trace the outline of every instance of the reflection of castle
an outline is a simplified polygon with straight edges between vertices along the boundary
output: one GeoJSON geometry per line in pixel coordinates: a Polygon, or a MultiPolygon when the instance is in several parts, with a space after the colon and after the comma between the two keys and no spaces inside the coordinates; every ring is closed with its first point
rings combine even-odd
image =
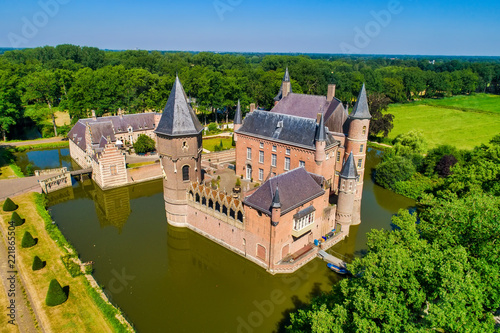
{"type": "Polygon", "coordinates": [[[103,191],[103,190],[96,186],[93,198],[97,214],[101,227],[109,226],[113,226],[117,228],[120,233],[127,220],[131,212],[129,189],[128,187],[122,187],[103,191]]]}
{"type": "Polygon", "coordinates": [[[366,92],[363,86],[354,109],[349,115],[339,99],[335,98],[335,85],[328,86],[328,96],[315,96],[292,93],[290,78],[287,70],[273,109],[269,111],[251,111],[243,121],[239,106],[235,118],[236,162],[236,175],[250,180],[257,179],[264,182],[258,189],[245,193],[242,201],[204,186],[201,177],[202,127],[188,102],[180,81],[176,79],[162,116],[155,131],[164,177],[164,196],[168,222],[173,226],[187,227],[224,246],[262,266],[272,273],[294,271],[315,257],[318,247],[313,246],[323,236],[328,235],[321,247],[328,248],[348,235],[350,225],[360,223],[360,210],[368,130],[371,117],[368,108],[366,92]]]}

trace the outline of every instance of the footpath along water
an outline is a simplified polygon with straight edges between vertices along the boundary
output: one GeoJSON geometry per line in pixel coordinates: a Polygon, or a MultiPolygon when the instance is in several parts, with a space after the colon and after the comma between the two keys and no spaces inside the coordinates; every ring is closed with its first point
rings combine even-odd
{"type": "MultiPolygon", "coordinates": [[[[266,332],[279,331],[286,322],[289,313],[323,291],[330,291],[332,285],[342,278],[327,268],[325,263],[318,258],[293,274],[272,276],[256,265],[191,231],[168,226],[165,215],[161,180],[103,192],[90,180],[50,195],[50,208],[54,219],[68,240],[76,247],[83,261],[94,261],[95,277],[111,298],[125,313],[139,332],[266,332]]],[[[361,254],[366,247],[366,233],[373,229],[390,229],[390,217],[401,208],[407,208],[415,205],[413,201],[376,186],[366,172],[362,206],[362,225],[353,227],[349,238],[332,248],[332,252],[349,260],[361,254]]],[[[373,168],[380,160],[380,151],[369,149],[367,159],[367,170],[373,168]]]]}

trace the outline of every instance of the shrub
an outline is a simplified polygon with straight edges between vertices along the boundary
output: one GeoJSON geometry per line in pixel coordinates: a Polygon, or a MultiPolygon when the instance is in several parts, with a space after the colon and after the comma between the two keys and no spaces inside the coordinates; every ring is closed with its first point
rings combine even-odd
{"type": "Polygon", "coordinates": [[[410,132],[398,135],[393,141],[394,147],[396,154],[401,156],[408,155],[416,153],[425,153],[427,149],[427,142],[422,132],[418,131],[410,131],[410,132]]]}
{"type": "Polygon", "coordinates": [[[133,145],[135,152],[139,154],[150,152],[155,150],[155,141],[147,135],[141,134],[133,145]]]}
{"type": "Polygon", "coordinates": [[[231,137],[232,138],[231,145],[234,147],[236,144],[234,137],[234,133],[231,137]]]}
{"type": "Polygon", "coordinates": [[[241,182],[240,178],[237,177],[236,180],[236,184],[234,185],[238,187],[241,186],[241,182]]]}
{"type": "Polygon", "coordinates": [[[29,231],[26,231],[22,239],[22,243],[21,244],[23,248],[29,248],[35,245],[36,245],[37,241],[34,239],[29,231]]]}
{"type": "Polygon", "coordinates": [[[375,182],[385,188],[394,189],[396,182],[408,180],[412,176],[416,173],[416,169],[412,161],[404,157],[396,156],[391,159],[383,162],[379,164],[376,168],[375,175],[375,182]]]}
{"type": "Polygon", "coordinates": [[[51,306],[55,306],[59,305],[63,303],[67,300],[68,296],[64,291],[60,284],[59,283],[56,279],[52,279],[50,283],[46,298],[46,305],[51,306]]]}
{"type": "Polygon", "coordinates": [[[11,221],[13,221],[15,226],[20,226],[24,224],[25,220],[26,219],[22,219],[17,212],[13,212],[11,217],[11,221]]]}
{"type": "Polygon", "coordinates": [[[217,132],[219,129],[217,125],[218,124],[212,123],[211,122],[208,126],[208,131],[211,132],[217,132]]]}
{"type": "Polygon", "coordinates": [[[4,203],[3,206],[3,210],[6,211],[14,211],[19,207],[9,198],[7,198],[4,203]]]}
{"type": "Polygon", "coordinates": [[[44,262],[37,256],[35,256],[33,262],[32,266],[32,270],[35,271],[39,270],[45,267],[45,262],[44,262]]]}
{"type": "Polygon", "coordinates": [[[72,277],[76,277],[77,276],[82,275],[82,273],[80,265],[76,263],[73,259],[76,256],[72,255],[66,255],[61,257],[61,259],[64,265],[72,277]]]}

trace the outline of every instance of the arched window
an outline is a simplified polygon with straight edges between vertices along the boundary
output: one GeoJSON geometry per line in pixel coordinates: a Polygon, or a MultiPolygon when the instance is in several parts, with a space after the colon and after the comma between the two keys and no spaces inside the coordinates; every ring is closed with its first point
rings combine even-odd
{"type": "Polygon", "coordinates": [[[182,167],[182,173],[183,181],[189,181],[189,172],[190,167],[187,165],[186,165],[182,167]]]}
{"type": "Polygon", "coordinates": [[[231,208],[230,207],[230,212],[229,216],[233,219],[235,219],[235,211],[231,208]]]}
{"type": "Polygon", "coordinates": [[[205,197],[202,197],[202,202],[200,203],[204,206],[208,205],[207,204],[207,201],[205,197]]]}
{"type": "Polygon", "coordinates": [[[366,133],[366,131],[367,127],[365,126],[363,126],[362,130],[362,134],[365,135],[366,133]]]}
{"type": "Polygon", "coordinates": [[[221,211],[221,207],[219,202],[216,202],[215,206],[215,210],[219,212],[221,211]]]}
{"type": "Polygon", "coordinates": [[[237,216],[237,220],[242,223],[243,223],[243,215],[241,211],[238,211],[237,216]]]}
{"type": "Polygon", "coordinates": [[[208,206],[209,208],[213,209],[213,200],[211,199],[209,199],[208,206]]]}
{"type": "Polygon", "coordinates": [[[199,203],[200,201],[200,195],[197,193],[195,197],[195,201],[199,203]]]}
{"type": "Polygon", "coordinates": [[[228,210],[226,206],[224,205],[223,204],[222,213],[222,214],[227,215],[228,214],[228,210]]]}

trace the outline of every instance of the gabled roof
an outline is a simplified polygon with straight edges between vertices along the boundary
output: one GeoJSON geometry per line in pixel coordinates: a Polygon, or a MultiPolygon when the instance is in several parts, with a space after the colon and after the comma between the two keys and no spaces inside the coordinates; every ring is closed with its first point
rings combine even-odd
{"type": "Polygon", "coordinates": [[[348,158],[344,164],[340,173],[340,177],[342,178],[349,179],[354,179],[358,178],[358,175],[356,167],[354,161],[354,157],[352,153],[353,152],[351,152],[348,157],[348,158]]]}
{"type": "Polygon", "coordinates": [[[355,106],[353,111],[350,115],[349,117],[355,119],[370,119],[371,117],[369,110],[365,85],[364,83],[358,97],[358,98],[355,106]]]}
{"type": "Polygon", "coordinates": [[[173,136],[195,135],[200,133],[202,130],[202,126],[196,116],[189,103],[181,83],[177,76],[173,86],[159,123],[155,131],[155,133],[162,135],[173,136]]]}
{"type": "MultiPolygon", "coordinates": [[[[285,72],[280,89],[277,95],[274,99],[276,101],[280,101],[283,97],[283,82],[290,82],[290,77],[288,69],[288,67],[287,66],[285,72]]],[[[289,94],[292,93],[292,87],[290,83],[290,89],[289,94]]]]}
{"type": "Polygon", "coordinates": [[[264,213],[270,215],[276,191],[279,183],[279,199],[281,206],[281,216],[304,204],[324,194],[325,192],[312,175],[303,168],[297,168],[277,176],[270,179],[264,183],[253,193],[249,196],[245,198],[243,202],[247,205],[264,213]]]}
{"type": "Polygon", "coordinates": [[[238,100],[237,108],[235,114],[234,120],[234,124],[242,124],[242,114],[241,109],[240,100],[238,100]]]}
{"type": "MultiPolygon", "coordinates": [[[[317,128],[316,119],[311,119],[281,114],[265,111],[257,110],[246,115],[242,126],[235,132],[272,141],[280,142],[309,149],[315,150],[315,139],[317,128]]],[[[338,143],[329,132],[325,128],[326,142],[327,147],[338,143]]]]}

